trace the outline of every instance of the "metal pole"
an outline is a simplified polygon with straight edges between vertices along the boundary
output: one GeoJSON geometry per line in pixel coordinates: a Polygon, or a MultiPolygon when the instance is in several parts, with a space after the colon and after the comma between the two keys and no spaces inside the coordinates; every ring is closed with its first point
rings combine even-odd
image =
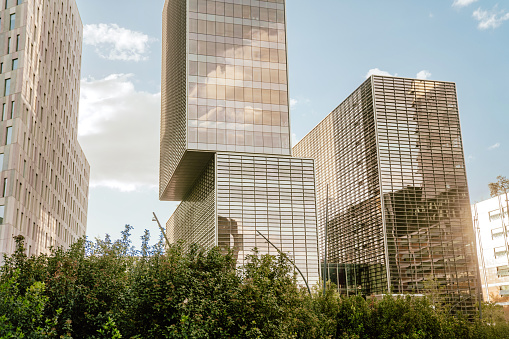
{"type": "Polygon", "coordinates": [[[326,220],[324,230],[324,264],[323,285],[323,294],[325,297],[326,289],[327,273],[328,269],[327,264],[327,238],[328,218],[328,183],[326,186],[326,220]]]}
{"type": "Polygon", "coordinates": [[[162,227],[154,211],[153,214],[154,216],[153,221],[156,221],[165,239],[166,243],[169,248],[170,244],[170,243],[167,237],[165,229],[162,227]]]}
{"type": "Polygon", "coordinates": [[[277,250],[279,254],[287,259],[297,270],[300,274],[304,281],[308,290],[310,297],[311,295],[311,293],[310,288],[306,279],[301,271],[291,259],[284,253],[278,248],[266,237],[259,231],[257,231],[258,234],[262,236],[265,240],[277,250]]]}

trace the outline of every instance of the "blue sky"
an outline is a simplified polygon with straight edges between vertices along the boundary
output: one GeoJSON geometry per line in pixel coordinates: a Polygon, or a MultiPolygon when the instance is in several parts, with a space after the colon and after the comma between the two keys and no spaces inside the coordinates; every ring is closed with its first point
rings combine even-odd
{"type": "MultiPolygon", "coordinates": [[[[406,1],[288,0],[287,5],[287,20],[292,130],[294,142],[300,139],[363,82],[369,72],[456,82],[471,201],[480,201],[489,197],[488,183],[500,175],[509,176],[509,104],[509,11],[509,1],[472,0],[406,1]]],[[[159,202],[157,197],[161,46],[161,14],[164,0],[135,1],[131,0],[77,0],[85,30],[83,50],[79,137],[92,168],[88,218],[88,236],[92,238],[109,233],[116,238],[126,223],[135,226],[133,233],[136,240],[146,228],[156,237],[158,227],[150,219],[153,210],[164,224],[177,204],[172,202],[159,202]]]]}

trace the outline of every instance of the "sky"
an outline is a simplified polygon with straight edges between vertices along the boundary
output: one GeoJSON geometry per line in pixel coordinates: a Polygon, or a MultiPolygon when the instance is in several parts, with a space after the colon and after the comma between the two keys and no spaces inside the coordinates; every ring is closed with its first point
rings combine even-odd
{"type": "MultiPolygon", "coordinates": [[[[372,73],[455,82],[457,86],[461,124],[471,203],[489,198],[488,183],[495,181],[498,175],[509,176],[509,81],[509,1],[471,0],[396,1],[362,0],[287,0],[287,30],[292,142],[297,142],[338,105],[372,73]]],[[[156,213],[163,226],[177,206],[177,202],[159,202],[158,196],[159,136],[161,60],[161,16],[164,0],[76,0],[84,26],[79,127],[79,140],[91,166],[87,237],[91,239],[109,234],[116,239],[127,223],[133,226],[133,242],[138,247],[145,228],[150,231],[153,239],[158,237],[158,226],[152,219],[152,212],[156,213]]]]}

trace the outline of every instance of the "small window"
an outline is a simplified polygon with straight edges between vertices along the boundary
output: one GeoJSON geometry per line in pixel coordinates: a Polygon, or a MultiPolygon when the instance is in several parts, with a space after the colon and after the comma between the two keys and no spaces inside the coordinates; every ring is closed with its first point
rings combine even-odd
{"type": "Polygon", "coordinates": [[[5,208],[6,207],[2,205],[1,207],[0,205],[0,224],[4,224],[5,208]]]}
{"type": "Polygon", "coordinates": [[[19,51],[20,45],[20,35],[18,34],[16,38],[16,51],[19,51]]]}
{"type": "Polygon", "coordinates": [[[4,73],[3,72],[3,63],[4,62],[0,63],[0,74],[4,73]]]}
{"type": "Polygon", "coordinates": [[[15,27],[16,15],[15,13],[10,15],[10,21],[9,30],[13,30],[15,27]]]}
{"type": "Polygon", "coordinates": [[[18,5],[22,4],[23,0],[17,0],[17,5],[18,5]]]}
{"type": "Polygon", "coordinates": [[[509,296],[509,285],[503,285],[505,286],[500,286],[500,296],[509,296]]]}
{"type": "Polygon", "coordinates": [[[16,58],[17,59],[13,59],[12,62],[12,70],[16,70],[18,67],[18,59],[16,58]]]}
{"type": "Polygon", "coordinates": [[[506,257],[507,257],[507,250],[505,246],[495,247],[494,250],[495,258],[506,257]]]}
{"type": "Polygon", "coordinates": [[[2,197],[6,197],[7,189],[7,178],[4,178],[3,182],[3,186],[2,197]]]}
{"type": "Polygon", "coordinates": [[[499,238],[503,237],[504,233],[504,229],[501,227],[500,228],[492,229],[491,231],[493,240],[499,238]]]}
{"type": "Polygon", "coordinates": [[[11,53],[11,38],[10,36],[7,40],[7,52],[8,54],[11,53]]]}
{"type": "Polygon", "coordinates": [[[497,274],[499,278],[502,277],[508,277],[509,275],[509,266],[507,265],[505,266],[497,267],[497,274]]]}
{"type": "Polygon", "coordinates": [[[7,119],[7,105],[5,102],[2,106],[2,121],[8,120],[7,119]]]}
{"type": "Polygon", "coordinates": [[[7,118],[12,119],[14,117],[15,107],[15,101],[12,101],[11,103],[11,107],[10,116],[7,118]]]}
{"type": "Polygon", "coordinates": [[[5,9],[9,8],[8,7],[8,0],[5,0],[5,9]]]}
{"type": "Polygon", "coordinates": [[[9,77],[9,79],[5,79],[4,86],[4,96],[6,96],[10,94],[10,90],[11,80],[9,77]]]}
{"type": "Polygon", "coordinates": [[[5,145],[7,145],[11,144],[12,138],[12,127],[7,127],[6,130],[6,134],[5,145]]]}
{"type": "Polygon", "coordinates": [[[4,154],[2,153],[0,153],[0,171],[3,170],[4,154]]]}

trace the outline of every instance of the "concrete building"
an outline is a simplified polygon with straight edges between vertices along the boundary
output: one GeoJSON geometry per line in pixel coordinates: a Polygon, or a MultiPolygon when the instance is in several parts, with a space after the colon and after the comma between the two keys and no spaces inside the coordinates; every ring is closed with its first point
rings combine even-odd
{"type": "Polygon", "coordinates": [[[82,34],[83,28],[75,0],[56,1],[52,0],[1,0],[0,5],[0,41],[4,42],[0,50],[0,104],[2,108],[0,126],[0,254],[11,254],[14,249],[13,236],[24,235],[28,254],[48,253],[50,246],[67,246],[86,233],[89,165],[77,140],[78,108],[80,77],[82,34]]]}
{"type": "Polygon", "coordinates": [[[256,246],[262,253],[277,253],[258,232],[262,233],[281,250],[290,254],[310,283],[318,281],[318,261],[313,159],[291,158],[288,89],[285,4],[284,0],[257,1],[247,0],[166,0],[163,13],[163,48],[160,183],[160,200],[183,201],[167,223],[168,234],[172,241],[184,240],[187,244],[198,243],[207,247],[222,246],[233,248],[240,264],[256,246]]]}
{"type": "Polygon", "coordinates": [[[324,258],[324,231],[328,206],[327,249],[329,279],[338,284],[339,291],[345,294],[424,293],[434,285],[440,293],[459,309],[471,309],[477,298],[477,277],[474,235],[472,229],[468,190],[460,128],[455,83],[380,76],[371,76],[292,149],[295,156],[315,159],[318,221],[322,267],[324,258]],[[329,192],[328,205],[326,197],[327,186],[329,192]]]}
{"type": "Polygon", "coordinates": [[[474,228],[477,238],[478,259],[484,300],[490,302],[494,302],[509,308],[509,240],[508,198],[506,194],[501,195],[472,205],[472,211],[474,228]]]}

